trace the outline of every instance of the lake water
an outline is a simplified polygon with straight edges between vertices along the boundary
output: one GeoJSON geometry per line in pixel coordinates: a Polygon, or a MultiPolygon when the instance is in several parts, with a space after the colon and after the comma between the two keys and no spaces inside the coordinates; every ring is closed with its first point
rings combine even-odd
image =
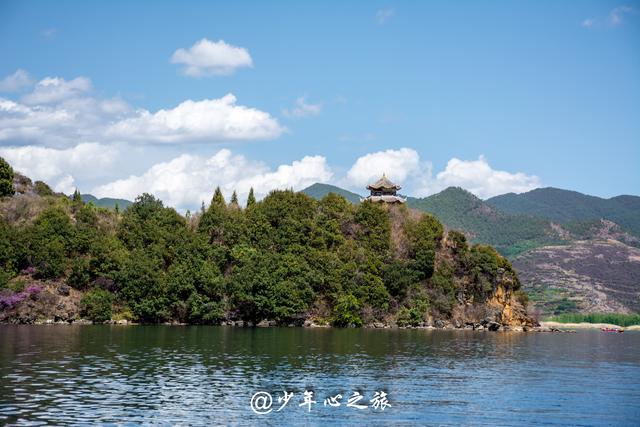
{"type": "MultiPolygon", "coordinates": [[[[574,334],[512,333],[485,333],[466,331],[330,329],[145,326],[4,326],[0,326],[0,424],[19,425],[59,424],[252,425],[514,425],[640,425],[640,332],[615,334],[584,330],[574,334]],[[250,407],[252,396],[259,392],[269,393],[273,399],[270,413],[258,416],[250,407]],[[373,408],[371,400],[378,391],[385,392],[390,406],[373,408]],[[366,410],[346,406],[355,391],[365,397],[355,404],[367,404],[366,410]],[[313,391],[314,405],[301,406],[304,391],[313,391]],[[279,413],[283,391],[294,394],[279,413]],[[324,405],[325,398],[339,394],[344,397],[330,402],[341,406],[324,405]]],[[[254,401],[266,410],[265,401],[257,397],[254,401]]]]}

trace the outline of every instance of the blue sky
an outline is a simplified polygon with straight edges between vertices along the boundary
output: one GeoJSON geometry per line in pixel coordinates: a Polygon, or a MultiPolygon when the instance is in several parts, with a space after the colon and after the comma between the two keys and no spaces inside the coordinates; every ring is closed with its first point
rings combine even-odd
{"type": "Polygon", "coordinates": [[[196,206],[214,184],[244,192],[251,185],[268,192],[269,187],[300,187],[318,179],[358,190],[373,175],[385,172],[401,182],[409,194],[424,195],[458,184],[483,197],[542,186],[562,187],[605,197],[640,192],[640,3],[611,1],[449,2],[143,2],[1,1],[0,6],[0,98],[6,101],[0,112],[0,153],[22,172],[47,180],[63,192],[75,187],[105,195],[129,197],[141,191],[152,191],[180,209],[196,206]],[[180,131],[157,130],[158,110],[166,110],[180,131]],[[189,63],[227,61],[224,71],[214,65],[186,72],[189,63]],[[204,38],[211,53],[189,50],[204,38]],[[224,131],[239,113],[238,134],[224,131]],[[231,93],[221,107],[200,102],[221,99],[231,93]],[[191,178],[198,188],[183,189],[191,178]],[[174,111],[185,100],[196,103],[174,111]]]}

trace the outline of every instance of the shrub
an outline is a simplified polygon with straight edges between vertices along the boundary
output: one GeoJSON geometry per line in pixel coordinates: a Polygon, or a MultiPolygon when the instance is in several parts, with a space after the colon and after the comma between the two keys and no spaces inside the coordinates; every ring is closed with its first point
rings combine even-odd
{"type": "Polygon", "coordinates": [[[362,321],[359,313],[361,309],[361,304],[355,296],[351,294],[347,294],[339,297],[334,307],[332,322],[333,325],[343,327],[354,326],[358,327],[362,326],[362,321]]]}
{"type": "Polygon", "coordinates": [[[53,195],[53,191],[47,184],[42,181],[36,181],[34,184],[34,189],[36,193],[37,194],[41,196],[49,196],[53,195]]]}
{"type": "Polygon", "coordinates": [[[518,302],[524,307],[526,308],[528,304],[529,300],[529,296],[528,295],[524,290],[520,289],[515,292],[515,297],[518,302]]]}
{"type": "Polygon", "coordinates": [[[428,302],[422,299],[417,299],[414,303],[412,307],[408,308],[404,306],[400,308],[396,317],[396,323],[400,326],[417,326],[421,324],[424,320],[424,316],[428,309],[428,302]]]}
{"type": "Polygon", "coordinates": [[[448,239],[451,243],[453,249],[456,254],[466,253],[468,250],[468,245],[466,237],[463,233],[455,230],[450,230],[448,233],[448,239]]]}
{"type": "Polygon", "coordinates": [[[85,289],[91,278],[89,267],[89,260],[83,257],[75,257],[72,262],[72,266],[68,281],[70,285],[77,289],[85,289]]]}
{"type": "Polygon", "coordinates": [[[112,313],[113,296],[107,291],[100,289],[94,289],[85,294],[81,300],[82,308],[82,313],[84,317],[95,322],[102,322],[111,319],[112,313]]]}

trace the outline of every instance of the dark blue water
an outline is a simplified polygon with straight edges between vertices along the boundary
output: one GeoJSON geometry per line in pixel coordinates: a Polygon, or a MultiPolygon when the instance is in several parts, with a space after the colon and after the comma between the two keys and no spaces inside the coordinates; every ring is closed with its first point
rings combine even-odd
{"type": "Polygon", "coordinates": [[[582,330],[575,334],[487,333],[459,331],[324,329],[279,328],[249,329],[222,327],[114,326],[42,326],[0,326],[0,424],[18,425],[59,424],[254,425],[543,425],[624,426],[640,425],[640,333],[613,334],[582,330]],[[269,393],[273,400],[270,414],[256,415],[250,407],[251,396],[260,391],[269,393]],[[390,405],[383,410],[373,408],[371,400],[378,391],[384,391],[390,405]],[[347,400],[355,392],[362,394],[366,409],[347,408],[347,400]],[[324,398],[341,394],[340,407],[324,406],[324,398]],[[294,394],[282,411],[277,399],[285,390],[294,394]],[[301,407],[304,391],[313,391],[314,405],[301,407]]]}

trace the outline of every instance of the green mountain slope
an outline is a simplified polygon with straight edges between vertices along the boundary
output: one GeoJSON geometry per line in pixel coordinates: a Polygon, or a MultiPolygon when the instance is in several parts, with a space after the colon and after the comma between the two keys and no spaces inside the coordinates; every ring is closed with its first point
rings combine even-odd
{"type": "Polygon", "coordinates": [[[494,208],[467,191],[460,188],[450,187],[439,193],[425,198],[408,198],[408,207],[432,213],[450,228],[459,229],[467,233],[474,242],[480,242],[494,245],[500,252],[506,255],[514,255],[528,249],[545,244],[558,243],[561,239],[548,220],[525,215],[515,215],[506,213],[494,208]]]}
{"type": "Polygon", "coordinates": [[[123,199],[107,198],[101,198],[99,199],[94,196],[90,194],[81,194],[82,201],[86,203],[92,202],[96,206],[111,209],[115,209],[116,203],[120,210],[124,210],[132,204],[132,202],[128,200],[123,199]]]}
{"type": "Polygon", "coordinates": [[[318,200],[322,199],[326,195],[331,192],[338,194],[342,196],[352,203],[356,204],[360,203],[361,196],[360,195],[329,184],[316,183],[300,191],[303,193],[318,200]]]}
{"type": "Polygon", "coordinates": [[[626,195],[605,199],[576,192],[549,187],[547,188],[536,189],[526,193],[518,194],[510,193],[488,199],[487,204],[504,212],[512,214],[526,214],[546,218],[558,223],[565,224],[574,221],[593,220],[603,218],[614,222],[635,235],[640,237],[640,197],[626,195]]]}

